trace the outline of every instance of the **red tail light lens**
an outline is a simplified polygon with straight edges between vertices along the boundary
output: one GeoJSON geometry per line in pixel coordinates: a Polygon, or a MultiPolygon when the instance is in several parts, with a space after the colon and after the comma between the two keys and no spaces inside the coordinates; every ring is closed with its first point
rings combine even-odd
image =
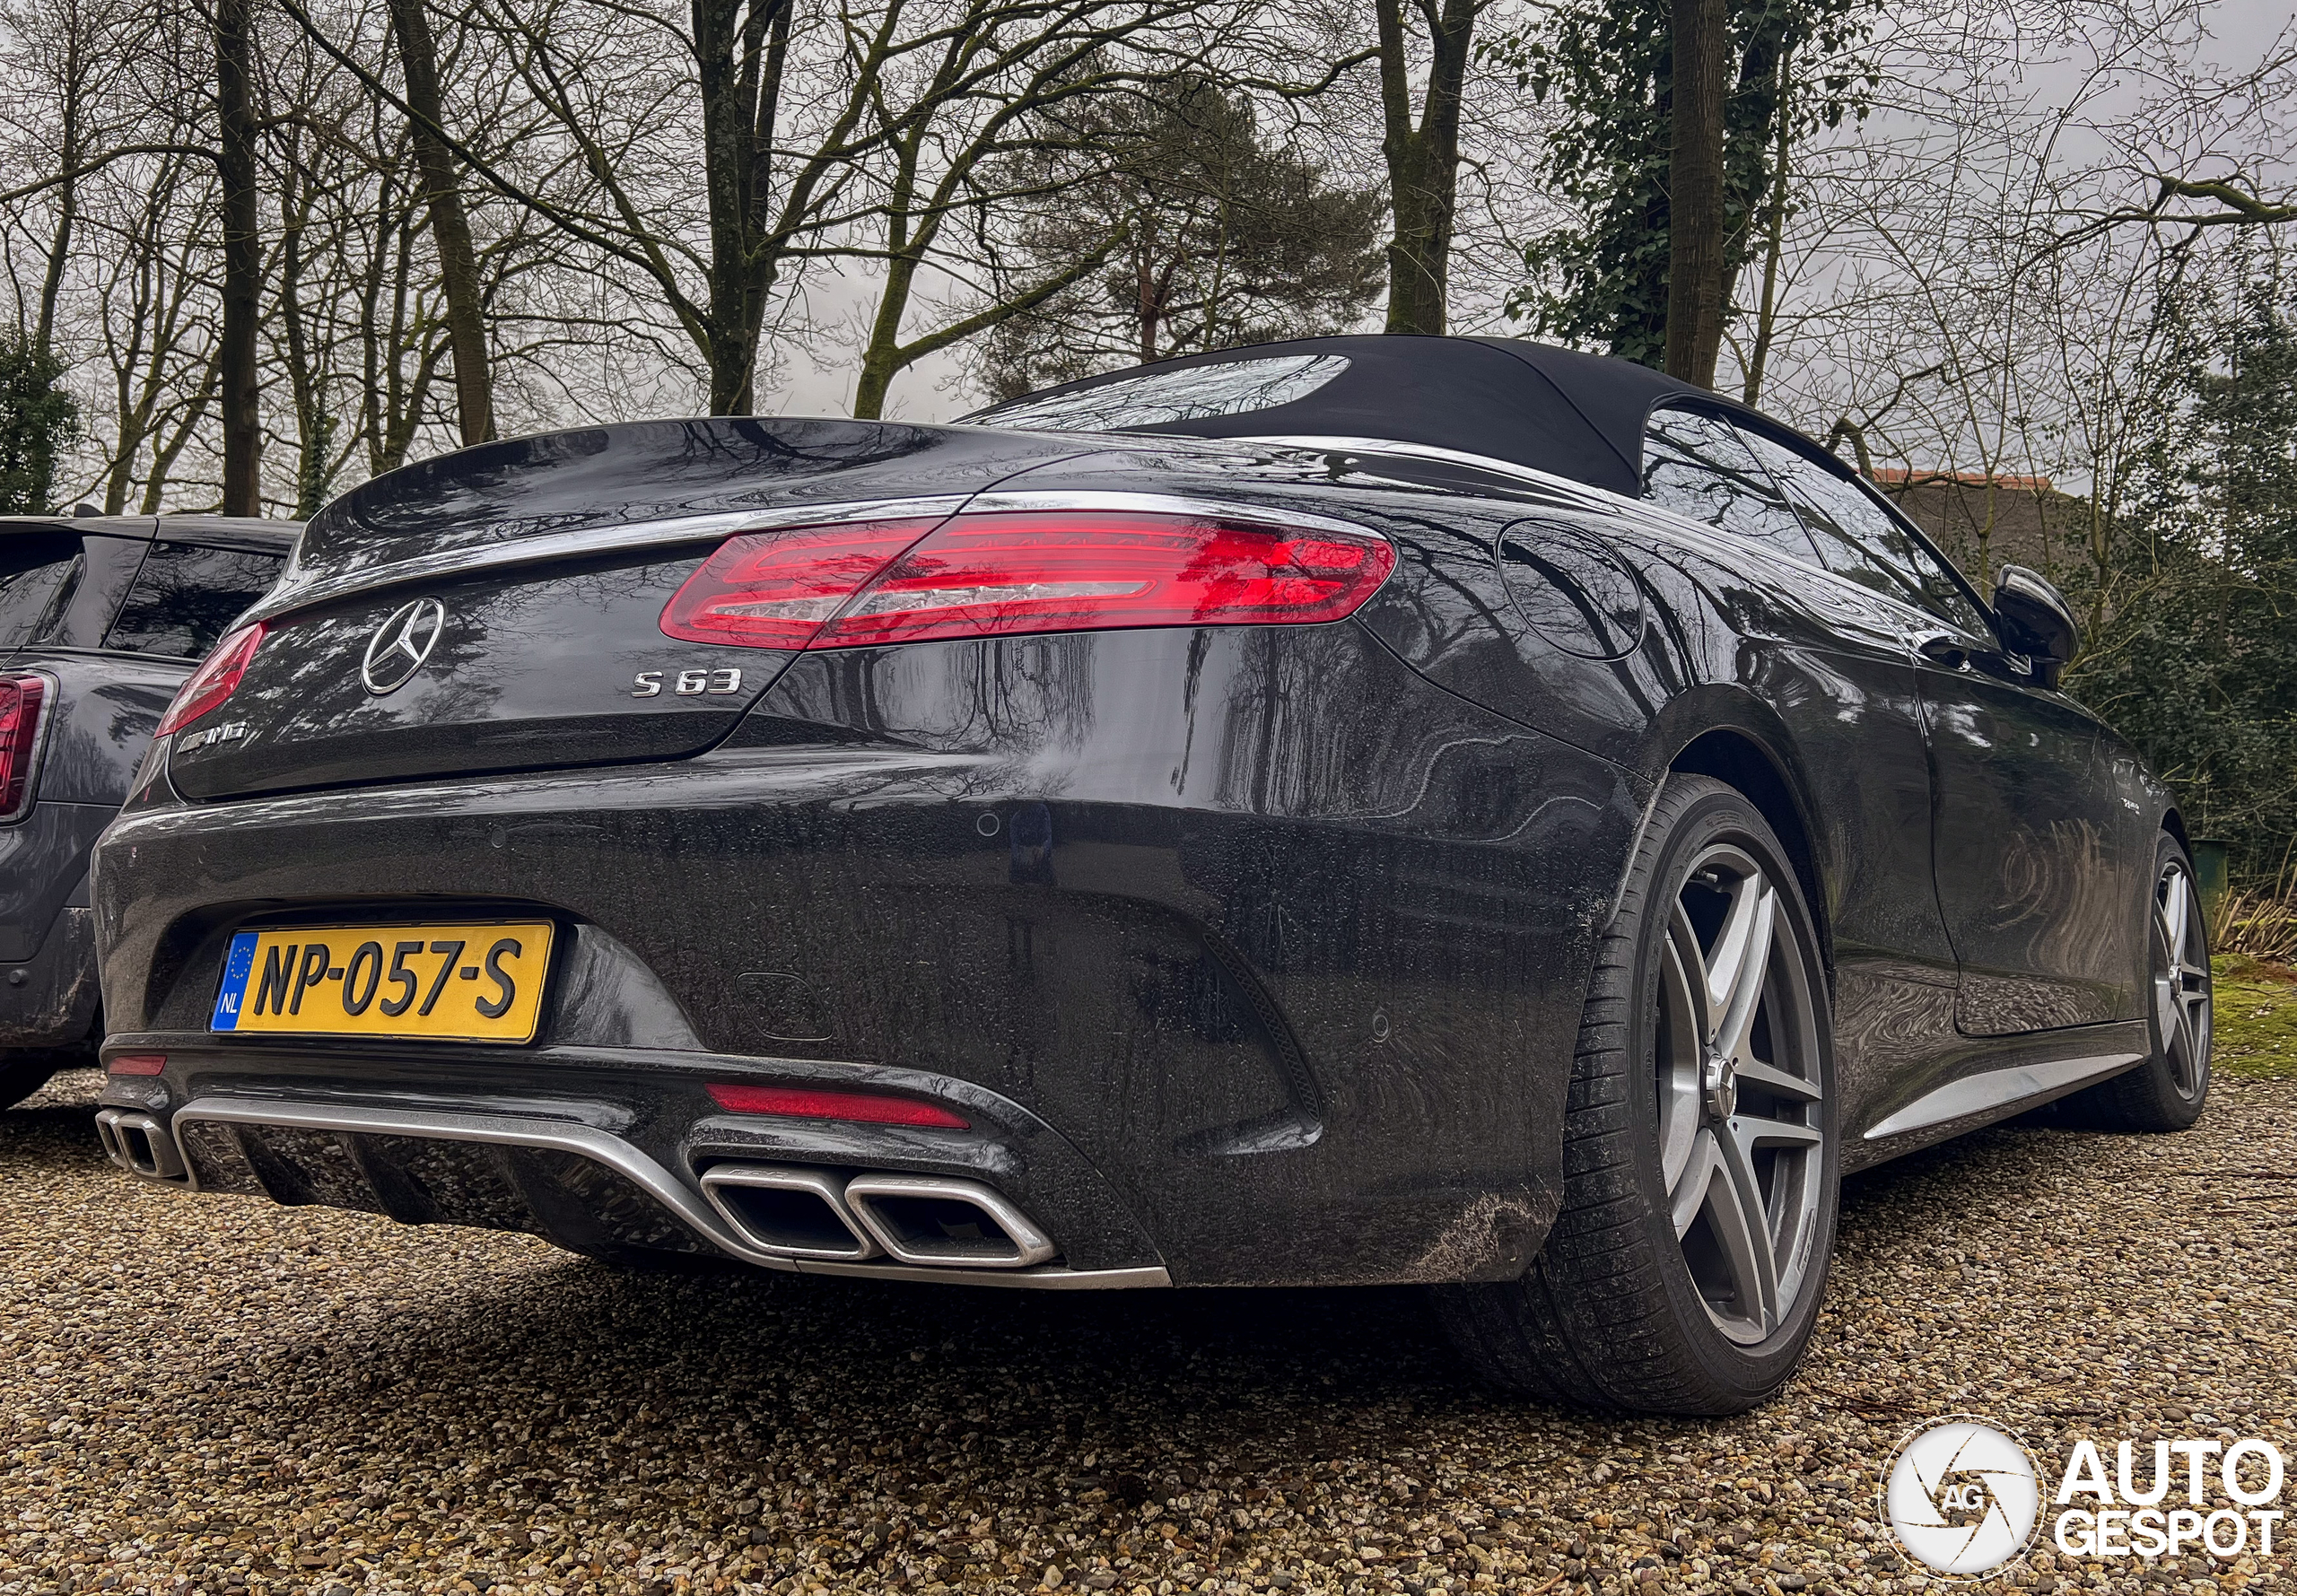
{"type": "Polygon", "coordinates": [[[920,1100],[882,1095],[808,1088],[734,1084],[712,1084],[707,1088],[714,1102],[728,1112],[962,1129],[969,1129],[969,1121],[945,1109],[920,1100]]]}
{"type": "Polygon", "coordinates": [[[825,627],[814,646],[827,648],[1018,633],[1108,628],[1320,623],[1343,618],[1363,603],[1393,567],[1393,550],[1384,539],[1328,532],[1301,532],[1194,518],[1140,513],[1030,512],[958,517],[908,551],[825,627]]]}
{"type": "Polygon", "coordinates": [[[1194,516],[1128,511],[1052,511],[964,514],[944,523],[890,522],[746,535],[721,546],[665,607],[660,629],[677,639],[792,649],[834,648],[1092,629],[1323,623],[1347,617],[1366,601],[1394,568],[1393,546],[1375,536],[1194,516]]]}
{"type": "Polygon", "coordinates": [[[36,676],[0,677],[0,818],[13,817],[23,806],[28,793],[39,721],[48,685],[44,677],[36,676]]]}
{"type": "Polygon", "coordinates": [[[719,548],[682,586],[664,609],[659,626],[666,634],[684,641],[801,650],[856,592],[937,523],[931,520],[903,520],[788,529],[738,536],[719,548]]]}
{"type": "Polygon", "coordinates": [[[107,1063],[107,1073],[113,1075],[135,1076],[157,1076],[163,1072],[166,1063],[166,1056],[162,1054],[127,1054],[115,1056],[107,1063]]]}
{"type": "Polygon", "coordinates": [[[155,730],[154,737],[168,735],[222,705],[236,688],[266,632],[266,624],[258,623],[227,634],[177,693],[155,730]]]}

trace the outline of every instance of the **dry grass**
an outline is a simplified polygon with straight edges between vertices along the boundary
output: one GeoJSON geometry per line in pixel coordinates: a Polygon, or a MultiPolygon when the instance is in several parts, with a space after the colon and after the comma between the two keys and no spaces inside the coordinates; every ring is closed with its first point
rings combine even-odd
{"type": "Polygon", "coordinates": [[[2254,888],[2231,892],[2223,903],[2216,919],[2215,952],[2275,963],[2297,963],[2297,882],[2285,882],[2270,890],[2254,888]]]}

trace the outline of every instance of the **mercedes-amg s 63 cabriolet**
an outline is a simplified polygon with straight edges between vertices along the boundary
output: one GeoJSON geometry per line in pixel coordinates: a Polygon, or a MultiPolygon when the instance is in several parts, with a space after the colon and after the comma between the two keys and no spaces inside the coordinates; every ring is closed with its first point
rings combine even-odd
{"type": "Polygon", "coordinates": [[[100,1132],[114,1159],[145,1178],[426,1222],[519,1229],[610,1260],[707,1258],[795,1272],[1047,1288],[1426,1283],[1472,1365],[1514,1387],[1636,1409],[1724,1413],[1762,1400],[1801,1356],[1823,1295],[1842,1174],[2033,1108],[2137,1131],[2191,1123],[2208,1088],[2209,967],[2179,811],[2133,750],[2058,686],[2080,635],[2048,582],[2013,566],[1983,595],[1854,471],[1762,414],[1635,366],[1510,340],[1342,337],[1242,348],[1086,379],[942,424],[726,418],[595,426],[467,449],[371,481],[310,521],[284,576],[181,689],[100,853],[93,888],[109,1035],[100,1132]]]}

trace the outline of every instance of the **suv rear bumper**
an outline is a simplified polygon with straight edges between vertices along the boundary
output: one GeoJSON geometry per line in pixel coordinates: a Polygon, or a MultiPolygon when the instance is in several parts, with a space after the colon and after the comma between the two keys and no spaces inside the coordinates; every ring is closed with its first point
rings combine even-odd
{"type": "Polygon", "coordinates": [[[68,906],[58,911],[36,950],[25,960],[0,966],[0,1050],[41,1050],[66,1048],[91,1041],[99,1001],[93,911],[88,907],[68,906]]]}

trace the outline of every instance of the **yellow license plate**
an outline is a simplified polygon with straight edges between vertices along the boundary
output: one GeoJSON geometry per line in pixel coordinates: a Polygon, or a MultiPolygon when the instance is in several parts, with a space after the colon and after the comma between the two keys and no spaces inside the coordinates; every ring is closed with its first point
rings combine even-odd
{"type": "Polygon", "coordinates": [[[526,1042],[537,1031],[553,933],[550,922],[490,922],[453,924],[301,928],[237,933],[229,948],[210,1030],[223,1032],[526,1042]]]}

